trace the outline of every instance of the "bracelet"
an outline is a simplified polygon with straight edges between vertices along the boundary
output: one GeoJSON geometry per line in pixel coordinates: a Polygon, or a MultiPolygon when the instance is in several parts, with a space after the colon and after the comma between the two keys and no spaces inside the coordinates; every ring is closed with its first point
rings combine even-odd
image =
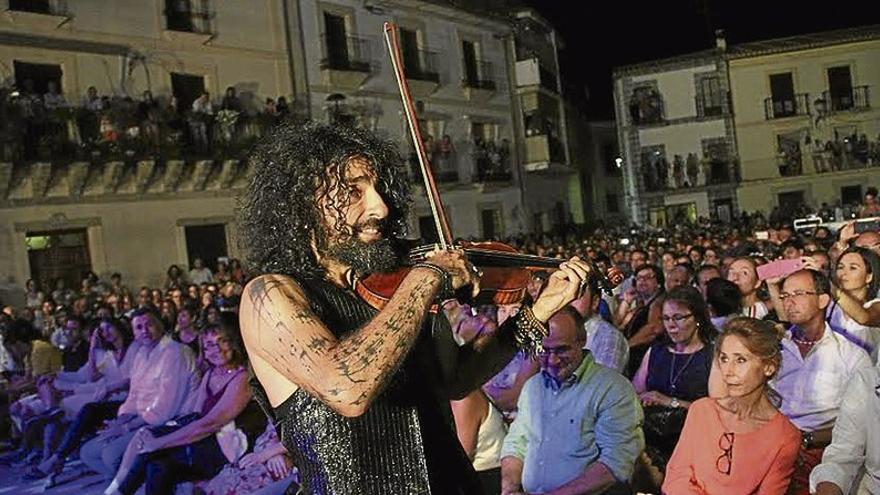
{"type": "Polygon", "coordinates": [[[432,263],[426,262],[420,262],[412,266],[413,269],[418,268],[424,268],[429,269],[440,275],[440,285],[438,293],[436,297],[440,300],[446,300],[455,298],[452,286],[452,281],[448,272],[442,268],[432,263]]]}
{"type": "Polygon", "coordinates": [[[516,314],[515,327],[513,335],[517,347],[525,351],[532,356],[536,356],[543,352],[542,344],[543,338],[549,334],[549,330],[546,324],[537,319],[530,306],[525,306],[516,314]]]}

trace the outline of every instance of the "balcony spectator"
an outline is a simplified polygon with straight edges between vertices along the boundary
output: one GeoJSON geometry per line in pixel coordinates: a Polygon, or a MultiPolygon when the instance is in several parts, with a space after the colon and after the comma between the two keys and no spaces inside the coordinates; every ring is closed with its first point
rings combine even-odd
{"type": "Polygon", "coordinates": [[[188,279],[191,284],[196,284],[198,285],[213,282],[213,275],[210,269],[205,266],[203,260],[197,256],[193,261],[193,266],[188,275],[188,279]]]}
{"type": "Polygon", "coordinates": [[[687,155],[685,162],[685,168],[690,187],[696,187],[702,184],[699,177],[700,171],[700,161],[695,153],[692,152],[687,155]]]}
{"type": "Polygon", "coordinates": [[[210,142],[210,125],[213,120],[214,112],[209,93],[206,91],[193,101],[189,120],[191,135],[194,145],[199,152],[207,152],[210,142]]]}
{"type": "Polygon", "coordinates": [[[87,94],[83,98],[81,104],[84,110],[96,113],[100,112],[104,109],[103,102],[97,91],[96,86],[89,86],[87,89],[87,94]]]}
{"type": "Polygon", "coordinates": [[[243,110],[241,102],[237,95],[236,88],[232,86],[228,86],[226,90],[223,98],[221,102],[221,110],[228,110],[238,112],[242,112],[243,110]]]}
{"type": "Polygon", "coordinates": [[[277,117],[277,109],[275,101],[273,98],[267,97],[263,108],[263,112],[268,115],[273,117],[277,117]]]}
{"type": "Polygon", "coordinates": [[[64,97],[59,91],[58,84],[54,81],[49,81],[47,84],[47,91],[43,96],[43,105],[48,110],[53,110],[67,107],[68,103],[64,97]]]}
{"type": "Polygon", "coordinates": [[[290,108],[285,96],[279,96],[276,103],[275,108],[278,120],[280,121],[286,119],[290,114],[290,108]]]}

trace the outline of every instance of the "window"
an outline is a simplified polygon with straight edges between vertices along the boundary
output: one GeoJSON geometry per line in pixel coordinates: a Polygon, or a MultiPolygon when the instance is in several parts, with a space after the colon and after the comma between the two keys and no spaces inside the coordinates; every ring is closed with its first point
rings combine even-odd
{"type": "Polygon", "coordinates": [[[177,98],[177,110],[182,113],[189,110],[194,102],[205,90],[205,86],[204,77],[195,75],[179,73],[171,73],[172,91],[173,95],[177,98]]]}
{"type": "Polygon", "coordinates": [[[600,158],[603,164],[606,175],[620,175],[620,169],[617,164],[617,146],[613,143],[603,143],[601,146],[601,151],[600,158]]]}
{"type": "Polygon", "coordinates": [[[723,111],[723,104],[724,100],[723,93],[721,89],[720,80],[717,76],[703,78],[699,81],[698,96],[698,106],[697,108],[699,117],[722,115],[723,111]]]}
{"type": "Polygon", "coordinates": [[[80,286],[85,274],[91,270],[90,256],[88,248],[88,236],[85,228],[77,229],[34,232],[28,232],[25,239],[31,276],[42,287],[48,291],[54,290],[56,279],[64,279],[67,288],[77,290],[80,286]]]}
{"type": "Polygon", "coordinates": [[[213,16],[208,7],[208,0],[165,0],[166,29],[173,31],[199,33],[211,33],[210,22],[213,16]]]}
{"type": "Polygon", "coordinates": [[[479,44],[474,42],[466,40],[462,42],[462,51],[464,75],[463,86],[471,88],[494,90],[496,85],[492,79],[492,66],[487,62],[481,61],[479,55],[479,44]]]}
{"type": "Polygon", "coordinates": [[[862,185],[853,185],[851,186],[845,186],[841,187],[841,205],[860,205],[862,200],[862,185]]]}
{"type": "Polygon", "coordinates": [[[433,216],[429,215],[421,216],[418,219],[419,233],[422,241],[426,244],[430,244],[439,242],[439,236],[433,216]]]}
{"type": "Polygon", "coordinates": [[[831,67],[827,71],[829,87],[828,94],[830,98],[830,109],[833,111],[839,111],[853,108],[853,91],[850,67],[848,66],[831,67]]]}
{"type": "Polygon", "coordinates": [[[481,209],[481,223],[483,238],[489,240],[500,239],[503,235],[503,226],[501,209],[495,208],[487,209],[481,209]]]}
{"type": "Polygon", "coordinates": [[[220,257],[228,257],[226,237],[226,225],[222,224],[213,224],[193,226],[185,226],[185,234],[188,260],[190,267],[195,258],[201,258],[207,267],[216,273],[217,261],[220,257]]]}
{"type": "Polygon", "coordinates": [[[412,79],[439,82],[439,75],[435,69],[434,59],[432,54],[420,48],[419,37],[418,31],[404,28],[400,28],[399,33],[400,43],[405,74],[407,78],[412,79]]]}
{"type": "Polygon", "coordinates": [[[797,114],[797,109],[793,84],[792,73],[774,74],[770,76],[770,82],[773,117],[776,118],[792,116],[797,114]]]}
{"type": "Polygon", "coordinates": [[[606,193],[606,211],[609,213],[619,213],[618,195],[614,193],[606,193]]]}
{"type": "Polygon", "coordinates": [[[9,10],[45,14],[51,14],[51,6],[49,0],[9,0],[9,10]]]}
{"type": "Polygon", "coordinates": [[[342,16],[335,15],[325,12],[324,15],[324,39],[326,50],[326,63],[330,68],[339,69],[345,69],[348,65],[349,59],[345,20],[342,16]]]}
{"type": "Polygon", "coordinates": [[[635,89],[630,97],[629,106],[630,117],[633,125],[657,124],[663,122],[663,105],[662,98],[658,90],[650,86],[643,86],[635,89]]]}
{"type": "Polygon", "coordinates": [[[63,92],[61,84],[62,76],[62,70],[60,65],[52,64],[40,64],[24,62],[15,60],[13,64],[15,73],[15,81],[18,88],[41,95],[48,91],[48,86],[50,82],[55,83],[60,93],[63,92]]]}

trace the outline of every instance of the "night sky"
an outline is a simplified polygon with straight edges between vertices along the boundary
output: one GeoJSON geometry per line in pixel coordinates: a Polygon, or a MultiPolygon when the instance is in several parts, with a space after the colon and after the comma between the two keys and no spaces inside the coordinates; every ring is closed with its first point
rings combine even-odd
{"type": "Polygon", "coordinates": [[[560,54],[560,63],[566,94],[583,108],[590,120],[613,119],[611,73],[612,67],[697,51],[714,47],[714,29],[725,29],[728,45],[738,43],[855,26],[880,23],[880,0],[833,1],[751,0],[712,1],[708,0],[601,0],[597,1],[529,0],[530,4],[556,27],[566,44],[560,54]],[[584,86],[589,87],[589,100],[585,96],[584,86]]]}

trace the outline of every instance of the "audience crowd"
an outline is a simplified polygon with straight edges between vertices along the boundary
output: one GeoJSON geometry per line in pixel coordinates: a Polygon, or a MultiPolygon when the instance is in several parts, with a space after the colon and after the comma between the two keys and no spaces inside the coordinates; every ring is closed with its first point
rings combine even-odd
{"type": "MultiPolygon", "coordinates": [[[[619,269],[624,282],[606,292],[593,280],[579,299],[549,320],[548,333],[537,356],[521,353],[480,389],[451,404],[458,436],[488,494],[602,493],[805,494],[880,493],[880,377],[877,366],[880,337],[880,231],[876,223],[854,220],[835,230],[823,226],[797,230],[787,221],[768,222],[762,215],[745,215],[727,223],[704,221],[662,230],[627,227],[600,227],[586,235],[574,230],[507,239],[521,251],[545,256],[590,258],[599,270],[619,269]]],[[[58,484],[66,463],[77,456],[87,470],[107,477],[106,493],[168,493],[185,482],[206,493],[282,493],[295,479],[295,468],[265,416],[254,403],[236,313],[246,274],[239,261],[220,262],[215,273],[197,258],[189,270],[169,266],[162,286],[130,290],[116,272],[106,282],[89,272],[75,291],[61,281],[45,289],[28,280],[23,308],[5,307],[0,320],[2,387],[1,433],[13,447],[0,461],[21,467],[24,477],[58,484]]],[[[473,307],[449,300],[442,306],[459,343],[482,344],[521,304],[473,307]]],[[[536,271],[526,291],[532,299],[542,291],[549,273],[536,271]]],[[[869,189],[860,217],[876,215],[876,190],[869,189]]]]}

